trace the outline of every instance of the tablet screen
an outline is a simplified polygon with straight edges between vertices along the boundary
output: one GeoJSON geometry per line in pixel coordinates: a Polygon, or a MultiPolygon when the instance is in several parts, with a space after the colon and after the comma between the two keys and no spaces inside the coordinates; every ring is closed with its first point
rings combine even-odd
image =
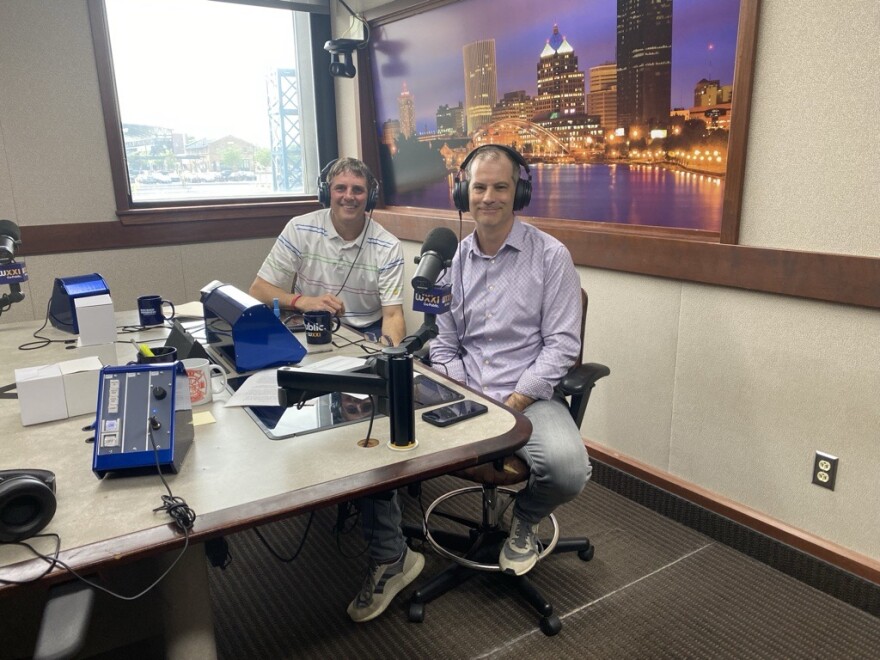
{"type": "MultiPolygon", "coordinates": [[[[246,406],[245,410],[269,438],[277,440],[367,420],[372,413],[372,400],[366,396],[343,393],[331,393],[309,400],[302,408],[275,406],[246,406]]],[[[441,383],[423,374],[414,374],[414,410],[463,399],[463,395],[441,383]]],[[[235,392],[248,377],[232,377],[227,379],[227,386],[235,392]]]]}

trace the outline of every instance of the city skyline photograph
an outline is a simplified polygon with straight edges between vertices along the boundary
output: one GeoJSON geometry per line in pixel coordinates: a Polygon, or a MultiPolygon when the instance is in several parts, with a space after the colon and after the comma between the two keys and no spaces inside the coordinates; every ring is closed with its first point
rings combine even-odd
{"type": "Polygon", "coordinates": [[[538,200],[543,186],[549,199],[561,183],[602,188],[601,196],[591,189],[591,204],[553,202],[525,212],[544,217],[717,230],[720,226],[740,0],[588,1],[563,0],[545,8],[520,0],[506,1],[503,13],[490,0],[467,0],[375,28],[371,37],[376,109],[387,197],[390,204],[445,208],[442,179],[448,179],[472,147],[492,141],[519,148],[531,165],[538,200]],[[629,191],[626,201],[606,188],[615,182],[629,191]]]}

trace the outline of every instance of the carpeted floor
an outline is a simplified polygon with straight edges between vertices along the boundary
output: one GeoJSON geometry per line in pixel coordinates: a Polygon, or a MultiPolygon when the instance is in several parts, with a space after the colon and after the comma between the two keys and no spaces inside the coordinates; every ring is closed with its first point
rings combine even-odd
{"type": "MultiPolygon", "coordinates": [[[[358,626],[349,620],[344,610],[361,585],[367,561],[358,531],[335,536],[336,508],[317,512],[300,556],[287,564],[273,557],[252,530],[228,537],[233,562],[225,570],[211,569],[210,576],[218,647],[221,659],[262,658],[734,658],[877,658],[880,647],[880,620],[645,508],[592,482],[580,497],[556,511],[564,535],[588,535],[596,548],[594,560],[586,562],[571,554],[555,556],[541,562],[531,576],[553,605],[564,626],[558,635],[548,638],[537,628],[538,616],[493,574],[480,575],[427,606],[424,623],[408,623],[406,602],[414,587],[407,588],[378,620],[358,626]]],[[[298,547],[308,516],[260,528],[279,555],[290,556],[298,547]]],[[[425,482],[422,497],[425,506],[441,493],[463,484],[452,476],[425,482]]],[[[426,549],[426,567],[419,582],[447,566],[446,561],[426,549]]],[[[418,501],[403,493],[407,519],[416,520],[420,514],[418,501]]]]}

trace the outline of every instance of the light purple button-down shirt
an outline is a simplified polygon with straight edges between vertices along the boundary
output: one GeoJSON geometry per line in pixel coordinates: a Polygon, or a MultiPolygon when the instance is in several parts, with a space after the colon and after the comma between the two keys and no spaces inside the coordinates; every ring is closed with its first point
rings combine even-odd
{"type": "Polygon", "coordinates": [[[581,311],[580,282],[569,251],[561,242],[536,228],[516,220],[507,238],[495,257],[481,253],[474,232],[464,239],[443,281],[453,283],[451,312],[438,316],[439,335],[431,344],[431,357],[435,369],[503,403],[513,391],[535,399],[550,399],[555,386],[575,362],[581,351],[581,311]]]}

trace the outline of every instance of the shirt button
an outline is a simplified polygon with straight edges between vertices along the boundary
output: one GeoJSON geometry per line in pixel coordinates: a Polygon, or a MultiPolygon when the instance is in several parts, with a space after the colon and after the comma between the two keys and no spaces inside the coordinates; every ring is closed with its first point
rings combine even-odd
{"type": "Polygon", "coordinates": [[[487,360],[486,358],[484,361],[484,364],[488,364],[489,362],[488,358],[487,360]]]}
{"type": "Polygon", "coordinates": [[[491,291],[493,291],[495,287],[493,286],[495,285],[491,285],[487,288],[491,291]]]}

